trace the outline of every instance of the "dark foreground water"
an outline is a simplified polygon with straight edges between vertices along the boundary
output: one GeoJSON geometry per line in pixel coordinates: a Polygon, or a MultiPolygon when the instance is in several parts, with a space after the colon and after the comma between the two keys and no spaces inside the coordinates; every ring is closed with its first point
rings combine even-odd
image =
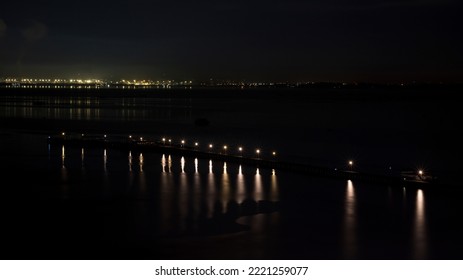
{"type": "MultiPolygon", "coordinates": [[[[92,149],[47,145],[47,134],[63,130],[146,134],[155,137],[166,135],[189,137],[221,143],[277,147],[280,154],[287,159],[319,162],[345,169],[345,159],[353,155],[365,162],[360,168],[379,170],[391,162],[396,166],[410,167],[410,162],[423,162],[441,171],[458,162],[450,155],[457,152],[454,138],[444,141],[435,135],[451,135],[454,131],[456,111],[435,114],[428,129],[421,123],[411,130],[401,122],[413,122],[421,118],[432,102],[414,104],[413,111],[397,111],[404,103],[399,100],[391,103],[367,102],[367,107],[359,106],[363,101],[350,102],[350,108],[365,109],[346,120],[324,121],[325,128],[312,119],[316,114],[301,108],[312,108],[325,117],[346,105],[331,101],[314,103],[306,99],[282,103],[283,108],[293,104],[295,112],[283,122],[279,118],[291,111],[280,112],[272,99],[265,104],[273,110],[252,110],[257,103],[255,99],[232,99],[238,107],[230,108],[221,100],[208,98],[207,107],[201,100],[191,101],[190,113],[161,118],[156,116],[156,106],[150,105],[144,118],[110,120],[109,116],[74,122],[62,116],[57,118],[39,113],[25,116],[19,108],[26,107],[35,112],[35,106],[42,108],[44,103],[8,104],[9,112],[3,111],[0,158],[2,180],[0,198],[2,258],[9,259],[47,258],[118,259],[254,259],[463,259],[462,191],[458,189],[415,189],[312,177],[302,174],[164,154],[141,154],[131,151],[92,149]],[[397,110],[388,116],[401,115],[409,119],[391,118],[391,124],[374,111],[386,112],[387,103],[397,110]],[[191,124],[199,116],[210,118],[212,124],[206,128],[198,128],[191,124]],[[334,136],[353,130],[359,134],[347,134],[353,139],[342,141],[334,136]],[[389,161],[378,159],[369,153],[384,155],[389,161]],[[353,119],[362,120],[360,125],[348,125],[353,119]],[[421,138],[423,133],[429,137],[420,143],[414,141],[421,138]],[[375,122],[381,123],[378,128],[366,129],[375,122]],[[368,121],[361,118],[368,112],[372,113],[368,121]],[[309,132],[320,133],[311,138],[309,132]],[[234,116],[223,116],[227,111],[234,116]]],[[[184,102],[189,99],[182,98],[160,106],[159,112],[184,102]]],[[[441,100],[437,109],[441,113],[457,105],[441,100]]],[[[445,176],[452,172],[440,172],[446,181],[458,186],[458,176],[445,176]]],[[[107,111],[116,114],[120,109],[109,107],[107,111]]],[[[155,104],[157,99],[150,99],[148,104],[155,104]]],[[[138,109],[143,102],[136,98],[138,109]]],[[[64,108],[72,117],[71,108],[64,108]]],[[[43,100],[58,100],[54,97],[43,100]]]]}

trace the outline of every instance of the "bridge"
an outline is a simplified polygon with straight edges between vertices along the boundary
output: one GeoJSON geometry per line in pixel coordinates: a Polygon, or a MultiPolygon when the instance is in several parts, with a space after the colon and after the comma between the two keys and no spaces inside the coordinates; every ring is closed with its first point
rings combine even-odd
{"type": "MultiPolygon", "coordinates": [[[[83,134],[75,135],[69,135],[62,133],[61,135],[51,136],[48,137],[48,143],[55,145],[63,145],[84,148],[108,148],[124,150],[143,153],[151,152],[156,153],[163,153],[221,161],[265,168],[282,170],[303,173],[308,175],[346,180],[356,180],[384,184],[392,186],[403,186],[421,188],[438,185],[438,183],[433,177],[428,175],[424,176],[421,171],[417,171],[416,176],[404,175],[377,174],[357,171],[352,169],[348,170],[339,169],[294,162],[282,161],[278,159],[274,151],[271,158],[260,156],[260,150],[256,151],[256,157],[247,156],[240,154],[238,155],[227,151],[227,145],[220,149],[212,149],[212,144],[207,151],[198,147],[198,142],[193,146],[186,145],[183,140],[178,144],[173,144],[171,140],[165,138],[155,141],[141,137],[136,139],[130,135],[126,136],[88,136],[83,134]]],[[[348,165],[352,165],[351,161],[348,165]]]]}

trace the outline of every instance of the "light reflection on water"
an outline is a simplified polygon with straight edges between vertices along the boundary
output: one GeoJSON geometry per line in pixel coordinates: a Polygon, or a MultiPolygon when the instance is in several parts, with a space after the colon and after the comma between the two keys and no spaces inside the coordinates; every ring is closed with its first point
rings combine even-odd
{"type": "Polygon", "coordinates": [[[64,170],[65,166],[65,146],[63,145],[61,149],[61,153],[62,167],[64,170]]]}
{"type": "Polygon", "coordinates": [[[276,172],[273,168],[272,171],[270,186],[271,186],[270,191],[270,200],[273,201],[278,201],[279,199],[279,188],[277,179],[276,172]]]}
{"type": "Polygon", "coordinates": [[[147,188],[146,177],[145,173],[143,169],[144,162],[144,158],[142,153],[140,153],[139,160],[139,177],[140,191],[143,195],[145,193],[147,188]]]}
{"type": "Polygon", "coordinates": [[[350,179],[349,181],[348,179],[346,188],[344,208],[344,219],[343,234],[344,250],[345,258],[350,259],[356,257],[357,245],[357,235],[356,231],[357,223],[356,219],[357,215],[356,210],[356,202],[355,191],[353,183],[350,179]]]}
{"type": "Polygon", "coordinates": [[[17,118],[51,119],[68,120],[108,120],[112,119],[123,120],[139,120],[148,118],[160,120],[181,119],[191,119],[192,113],[191,101],[189,99],[183,100],[178,100],[167,98],[107,98],[76,96],[0,96],[0,117],[17,118]]]}
{"type": "MultiPolygon", "coordinates": [[[[183,235],[201,231],[204,224],[222,218],[238,209],[238,221],[253,221],[252,232],[265,232],[269,222],[258,222],[259,220],[266,221],[266,212],[248,212],[244,214],[244,204],[251,203],[258,209],[261,201],[265,203],[277,202],[281,199],[279,180],[283,179],[277,170],[264,169],[224,162],[177,156],[138,153],[138,166],[133,167],[132,151],[119,156],[117,151],[103,149],[95,151],[81,148],[74,150],[60,146],[50,153],[55,156],[56,167],[61,166],[61,176],[64,197],[69,197],[72,184],[67,183],[73,169],[77,169],[85,163],[87,172],[92,168],[102,171],[107,181],[104,197],[110,194],[122,183],[127,194],[133,193],[143,201],[150,201],[142,207],[151,204],[157,211],[147,208],[156,218],[147,221],[158,235],[162,236],[183,235]],[[244,216],[264,213],[259,219],[246,218],[244,216]],[[125,176],[125,181],[117,182],[114,175],[125,176]],[[98,160],[93,162],[96,154],[98,160]]],[[[362,219],[362,189],[362,185],[348,180],[345,186],[339,186],[340,203],[337,212],[340,218],[341,250],[343,258],[350,259],[361,258],[364,251],[365,241],[360,237],[369,226],[369,221],[362,219]]],[[[426,258],[428,253],[428,235],[426,226],[425,195],[424,190],[415,190],[384,188],[384,195],[388,202],[393,201],[396,193],[402,196],[397,206],[403,211],[409,211],[410,239],[411,257],[419,259],[426,258]]],[[[277,214],[287,220],[283,213],[277,214]]]]}
{"type": "Polygon", "coordinates": [[[108,150],[104,149],[103,157],[103,161],[104,173],[107,174],[107,151],[108,150]]]}
{"type": "Polygon", "coordinates": [[[61,171],[62,191],[62,197],[66,199],[69,195],[68,178],[68,171],[65,165],[65,161],[66,155],[65,147],[64,144],[61,148],[61,171]]]}
{"type": "Polygon", "coordinates": [[[413,238],[412,236],[413,244],[414,259],[425,259],[427,255],[427,238],[425,210],[425,199],[423,191],[424,190],[418,189],[416,195],[416,200],[414,221],[413,228],[413,238]]]}
{"type": "Polygon", "coordinates": [[[256,201],[259,201],[263,199],[263,189],[262,176],[260,175],[260,171],[258,167],[256,170],[256,174],[254,177],[254,197],[256,201]]]}
{"type": "Polygon", "coordinates": [[[207,206],[205,210],[206,210],[206,217],[210,218],[211,216],[212,218],[212,212],[214,208],[214,203],[216,199],[216,190],[215,179],[213,171],[213,163],[211,159],[209,162],[209,170],[207,182],[207,188],[205,196],[206,200],[206,204],[207,206]]]}
{"type": "Polygon", "coordinates": [[[244,200],[246,196],[246,187],[245,180],[244,176],[242,172],[242,167],[240,164],[237,176],[236,184],[237,190],[236,195],[236,199],[237,203],[242,203],[244,200]]]}
{"type": "Polygon", "coordinates": [[[81,150],[81,166],[83,170],[85,166],[85,150],[83,147],[81,150]]]}

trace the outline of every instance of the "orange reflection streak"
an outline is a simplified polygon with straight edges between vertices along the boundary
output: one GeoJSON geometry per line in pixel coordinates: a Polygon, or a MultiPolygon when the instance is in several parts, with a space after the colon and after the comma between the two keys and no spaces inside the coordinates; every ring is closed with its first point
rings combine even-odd
{"type": "Polygon", "coordinates": [[[274,169],[272,169],[271,181],[270,184],[271,184],[270,189],[270,200],[273,201],[278,201],[279,199],[279,189],[277,179],[277,177],[274,169]]]}
{"type": "Polygon", "coordinates": [[[254,182],[254,200],[258,201],[263,199],[263,190],[262,177],[261,177],[259,168],[257,168],[254,182]]]}
{"type": "Polygon", "coordinates": [[[185,173],[185,161],[184,157],[181,157],[181,173],[185,173]]]}
{"type": "Polygon", "coordinates": [[[65,168],[65,149],[64,145],[62,145],[61,154],[62,164],[62,168],[65,168]]]}
{"type": "Polygon", "coordinates": [[[103,158],[103,162],[104,172],[107,173],[107,151],[108,150],[104,149],[103,158]]]}
{"type": "Polygon", "coordinates": [[[208,218],[212,217],[214,207],[215,193],[216,193],[215,188],[216,188],[215,184],[215,180],[213,172],[212,160],[210,160],[209,163],[209,169],[207,187],[207,191],[206,195],[207,199],[207,216],[208,218]]]}
{"type": "Polygon", "coordinates": [[[164,154],[163,154],[161,159],[162,173],[163,173],[167,172],[165,171],[166,163],[166,159],[164,154]]]}
{"type": "Polygon", "coordinates": [[[426,226],[425,203],[425,199],[423,190],[417,190],[416,199],[415,213],[413,229],[413,244],[414,250],[413,254],[415,259],[425,259],[427,255],[427,237],[426,226]]]}
{"type": "Polygon", "coordinates": [[[83,170],[85,163],[84,161],[85,157],[85,152],[84,148],[81,148],[81,166],[83,170]]]}
{"type": "Polygon", "coordinates": [[[140,153],[139,158],[139,162],[140,172],[144,172],[143,171],[144,158],[142,153],[140,153]]]}
{"type": "Polygon", "coordinates": [[[356,230],[356,222],[357,224],[356,215],[356,202],[355,191],[354,186],[351,180],[348,180],[347,184],[345,200],[344,223],[343,233],[344,241],[344,254],[346,259],[350,259],[355,258],[357,249],[356,230]]]}
{"type": "Polygon", "coordinates": [[[246,192],[244,175],[242,173],[242,168],[240,164],[237,178],[237,182],[236,180],[237,187],[236,200],[239,204],[243,202],[246,196],[246,192]]]}
{"type": "Polygon", "coordinates": [[[227,165],[225,161],[223,168],[223,172],[221,186],[221,195],[222,209],[225,209],[228,202],[230,198],[230,185],[229,176],[227,172],[227,165]]]}

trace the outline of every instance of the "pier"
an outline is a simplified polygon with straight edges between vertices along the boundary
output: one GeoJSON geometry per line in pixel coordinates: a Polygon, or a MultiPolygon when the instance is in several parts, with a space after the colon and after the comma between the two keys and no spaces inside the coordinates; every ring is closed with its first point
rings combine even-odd
{"type": "Polygon", "coordinates": [[[124,150],[143,153],[151,152],[156,153],[162,153],[220,161],[280,170],[303,173],[308,175],[345,180],[356,180],[389,185],[392,186],[406,186],[420,188],[438,185],[432,176],[424,176],[423,171],[419,170],[416,174],[408,174],[403,176],[369,173],[357,171],[352,168],[353,162],[349,161],[349,170],[340,169],[279,160],[275,152],[271,152],[271,157],[261,157],[261,152],[258,148],[256,151],[256,157],[247,156],[241,154],[242,147],[239,147],[240,155],[235,154],[229,151],[227,146],[220,147],[223,149],[212,149],[212,145],[208,146],[208,150],[201,149],[196,142],[193,146],[186,145],[184,140],[180,140],[179,144],[174,144],[171,139],[162,139],[155,141],[141,137],[137,138],[130,136],[110,136],[105,135],[97,136],[88,136],[84,134],[74,135],[68,135],[64,133],[60,135],[48,137],[48,143],[54,145],[64,145],[85,148],[108,148],[124,150]]]}

